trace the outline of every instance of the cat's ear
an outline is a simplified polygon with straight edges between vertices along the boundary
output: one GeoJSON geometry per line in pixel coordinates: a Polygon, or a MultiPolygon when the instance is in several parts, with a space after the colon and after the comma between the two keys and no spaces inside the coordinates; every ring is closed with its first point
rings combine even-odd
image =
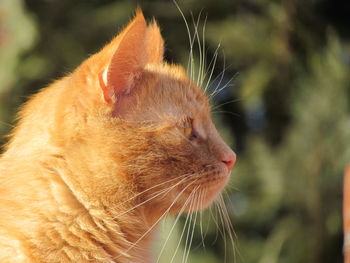
{"type": "Polygon", "coordinates": [[[100,77],[101,88],[102,88],[106,102],[111,103],[115,102],[118,98],[129,94],[140,76],[144,67],[147,63],[148,56],[148,52],[145,52],[147,40],[146,36],[148,30],[146,22],[142,13],[141,9],[138,9],[135,17],[122,33],[120,41],[111,59],[109,64],[100,77]]]}
{"type": "Polygon", "coordinates": [[[154,19],[153,19],[152,23],[148,26],[146,34],[147,34],[146,39],[146,46],[148,57],[147,62],[150,63],[160,63],[163,61],[164,49],[164,41],[161,35],[159,27],[154,19]]]}

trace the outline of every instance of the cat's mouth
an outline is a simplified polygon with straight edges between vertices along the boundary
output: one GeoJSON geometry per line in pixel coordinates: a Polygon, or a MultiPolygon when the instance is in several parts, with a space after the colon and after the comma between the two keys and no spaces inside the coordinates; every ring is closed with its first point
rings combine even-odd
{"type": "Polygon", "coordinates": [[[214,165],[212,166],[208,166],[203,169],[199,172],[194,175],[188,183],[185,192],[188,200],[190,199],[191,206],[190,204],[185,211],[190,212],[202,210],[209,206],[221,192],[228,182],[230,175],[230,171],[223,165],[214,165]]]}
{"type": "Polygon", "coordinates": [[[197,172],[192,172],[182,176],[180,176],[168,186],[164,189],[154,193],[151,197],[145,200],[158,200],[158,206],[167,211],[172,214],[178,213],[199,211],[204,209],[211,205],[213,202],[219,195],[228,182],[230,176],[230,172],[224,164],[218,164],[216,165],[207,165],[197,172]],[[164,200],[167,200],[167,205],[162,207],[164,200]],[[172,187],[171,184],[175,184],[172,187]]]}

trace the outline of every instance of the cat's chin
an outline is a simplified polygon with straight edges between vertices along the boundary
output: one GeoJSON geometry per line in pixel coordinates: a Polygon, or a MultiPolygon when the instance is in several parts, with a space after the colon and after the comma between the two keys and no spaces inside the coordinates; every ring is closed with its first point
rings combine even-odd
{"type": "Polygon", "coordinates": [[[205,183],[204,183],[199,186],[199,190],[196,191],[196,193],[193,198],[193,202],[192,205],[188,206],[187,212],[191,212],[200,211],[205,209],[210,206],[219,195],[228,182],[229,181],[230,173],[225,171],[226,172],[221,172],[221,173],[205,183]]]}

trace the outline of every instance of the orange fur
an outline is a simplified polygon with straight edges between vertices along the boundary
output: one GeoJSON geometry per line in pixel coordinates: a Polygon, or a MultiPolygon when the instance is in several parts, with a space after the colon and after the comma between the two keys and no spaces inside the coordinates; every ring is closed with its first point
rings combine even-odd
{"type": "Polygon", "coordinates": [[[34,96],[25,104],[20,113],[20,120],[0,160],[0,262],[36,263],[91,262],[151,262],[150,245],[154,232],[153,228],[166,212],[173,214],[179,212],[190,195],[200,189],[205,196],[202,205],[186,207],[186,211],[203,209],[211,203],[227,182],[230,170],[235,160],[235,155],[219,136],[210,118],[210,108],[207,99],[200,89],[188,79],[182,67],[163,63],[163,40],[156,22],[146,25],[142,12],[138,10],[136,16],[123,31],[104,48],[81,64],[73,73],[47,87],[34,96]],[[195,138],[186,137],[179,128],[185,119],[191,119],[195,138]]]}

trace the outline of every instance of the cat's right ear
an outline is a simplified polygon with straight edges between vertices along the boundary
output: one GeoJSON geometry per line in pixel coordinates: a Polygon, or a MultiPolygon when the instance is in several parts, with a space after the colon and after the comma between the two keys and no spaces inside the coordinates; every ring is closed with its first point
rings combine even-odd
{"type": "Polygon", "coordinates": [[[143,69],[147,62],[148,55],[146,49],[146,45],[147,25],[141,10],[139,8],[135,17],[121,34],[116,38],[121,37],[121,38],[115,51],[111,58],[109,63],[100,76],[100,83],[104,96],[106,102],[110,103],[114,103],[123,97],[129,95],[132,91],[141,74],[143,69]]]}
{"type": "Polygon", "coordinates": [[[149,63],[153,63],[155,64],[160,63],[163,61],[164,51],[164,41],[161,35],[159,26],[158,26],[157,22],[153,19],[152,23],[148,26],[146,34],[146,47],[148,56],[147,61],[149,63]]]}

